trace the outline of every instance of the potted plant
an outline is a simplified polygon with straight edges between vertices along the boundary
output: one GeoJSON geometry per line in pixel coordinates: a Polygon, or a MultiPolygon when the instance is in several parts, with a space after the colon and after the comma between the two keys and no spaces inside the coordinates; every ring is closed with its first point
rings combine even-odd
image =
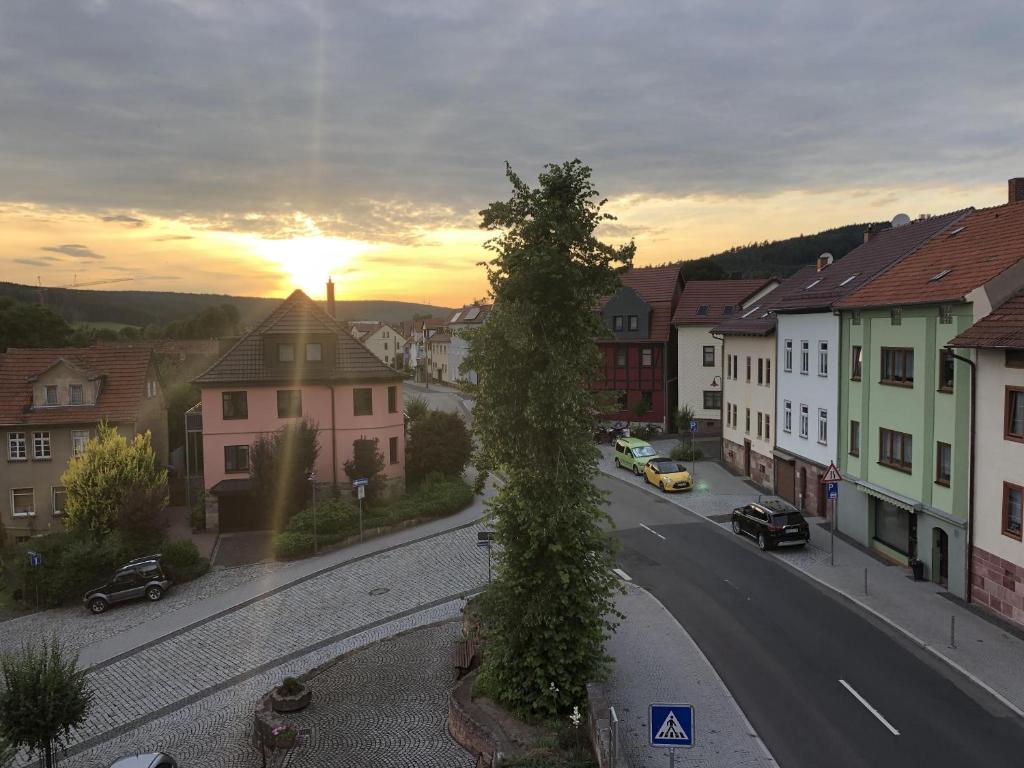
{"type": "Polygon", "coordinates": [[[312,691],[295,677],[286,677],[278,687],[271,693],[271,703],[274,711],[281,713],[300,711],[311,703],[312,691]]]}
{"type": "Polygon", "coordinates": [[[297,730],[294,726],[287,724],[276,726],[271,733],[273,740],[273,747],[276,749],[291,749],[295,744],[298,735],[297,730]]]}

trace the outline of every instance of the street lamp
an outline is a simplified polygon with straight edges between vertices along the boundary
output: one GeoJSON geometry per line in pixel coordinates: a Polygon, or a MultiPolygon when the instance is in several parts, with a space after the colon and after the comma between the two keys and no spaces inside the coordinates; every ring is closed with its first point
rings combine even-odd
{"type": "Polygon", "coordinates": [[[310,480],[312,489],[312,504],[313,526],[314,550],[314,554],[318,553],[317,515],[316,498],[316,472],[314,468],[308,474],[307,479],[310,480]]]}

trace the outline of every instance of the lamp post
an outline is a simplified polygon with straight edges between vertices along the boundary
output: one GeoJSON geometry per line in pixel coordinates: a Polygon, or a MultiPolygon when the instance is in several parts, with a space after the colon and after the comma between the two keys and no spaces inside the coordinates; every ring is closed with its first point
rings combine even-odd
{"type": "MultiPolygon", "coordinates": [[[[722,381],[721,376],[716,375],[711,382],[712,389],[721,390],[722,386],[722,381]]],[[[718,409],[720,414],[719,420],[720,426],[722,422],[721,415],[724,404],[724,397],[722,392],[720,392],[720,400],[718,409]]],[[[719,461],[723,460],[723,444],[724,438],[720,435],[719,442],[719,461]]]]}
{"type": "Polygon", "coordinates": [[[314,554],[318,554],[317,512],[316,503],[316,471],[314,469],[309,472],[308,479],[310,480],[312,489],[312,504],[313,526],[314,550],[314,554]]]}

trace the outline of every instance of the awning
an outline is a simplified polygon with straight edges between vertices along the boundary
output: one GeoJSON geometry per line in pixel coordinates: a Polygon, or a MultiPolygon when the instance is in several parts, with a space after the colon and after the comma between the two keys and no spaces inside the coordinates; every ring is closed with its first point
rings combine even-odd
{"type": "Polygon", "coordinates": [[[868,495],[882,500],[904,509],[909,512],[915,513],[923,510],[923,506],[920,501],[903,496],[881,486],[866,481],[848,478],[856,487],[868,495]]]}

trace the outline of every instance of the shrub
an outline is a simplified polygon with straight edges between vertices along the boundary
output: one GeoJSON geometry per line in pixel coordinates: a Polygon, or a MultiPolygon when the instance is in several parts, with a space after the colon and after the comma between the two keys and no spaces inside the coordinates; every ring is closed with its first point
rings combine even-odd
{"type": "Polygon", "coordinates": [[[274,537],[273,552],[276,559],[285,560],[296,559],[309,556],[313,553],[314,541],[312,534],[295,532],[286,530],[274,537]]]}
{"type": "Polygon", "coordinates": [[[163,546],[161,561],[166,568],[171,579],[177,583],[183,583],[194,579],[208,571],[210,565],[208,560],[201,557],[195,544],[189,540],[171,541],[163,546]]]}
{"type": "Polygon", "coordinates": [[[281,695],[291,696],[300,692],[304,686],[294,677],[289,676],[284,678],[278,690],[281,695]]]}
{"type": "Polygon", "coordinates": [[[276,528],[282,528],[289,518],[305,505],[310,496],[313,487],[308,479],[320,450],[316,425],[307,419],[303,419],[268,435],[258,438],[250,448],[250,469],[254,495],[269,511],[276,528]]]}
{"type": "Polygon", "coordinates": [[[419,396],[415,396],[410,398],[405,399],[405,413],[410,425],[430,411],[426,398],[419,396]]]}
{"type": "Polygon", "coordinates": [[[415,485],[433,471],[452,476],[461,476],[472,455],[472,441],[464,421],[458,414],[441,411],[430,411],[411,424],[407,449],[407,478],[415,485]]]}
{"type": "Polygon", "coordinates": [[[318,501],[309,505],[291,518],[286,527],[286,531],[314,534],[314,508],[316,516],[316,531],[319,537],[334,535],[343,537],[358,532],[358,510],[349,500],[340,498],[332,498],[318,501]]]}
{"type": "Polygon", "coordinates": [[[384,458],[378,447],[378,438],[369,439],[363,436],[353,442],[353,458],[343,463],[344,471],[351,480],[365,478],[369,481],[365,489],[367,503],[372,503],[382,496],[385,485],[385,481],[382,474],[384,467],[384,458]]]}
{"type": "Polygon", "coordinates": [[[649,440],[661,434],[661,427],[657,424],[641,424],[630,428],[630,432],[631,436],[644,440],[649,440]]]}
{"type": "Polygon", "coordinates": [[[205,493],[200,493],[193,505],[190,511],[192,528],[196,531],[201,531],[206,529],[206,516],[205,493]]]}
{"type": "Polygon", "coordinates": [[[691,446],[681,442],[672,448],[670,455],[673,460],[680,461],[695,461],[703,458],[703,453],[701,449],[695,446],[691,448],[691,446]]]}

